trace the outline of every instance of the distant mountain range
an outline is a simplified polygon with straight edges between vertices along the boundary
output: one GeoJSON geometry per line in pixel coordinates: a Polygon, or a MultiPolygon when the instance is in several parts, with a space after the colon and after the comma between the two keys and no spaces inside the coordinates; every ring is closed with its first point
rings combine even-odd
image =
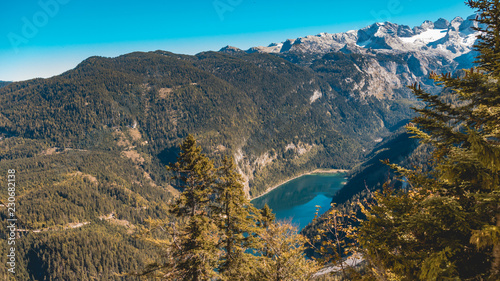
{"type": "Polygon", "coordinates": [[[379,98],[389,98],[408,97],[409,91],[404,87],[415,82],[424,84],[429,91],[438,92],[432,81],[428,79],[428,74],[432,71],[439,73],[446,72],[454,72],[459,69],[472,67],[475,55],[473,49],[478,33],[474,28],[478,24],[473,21],[475,14],[465,19],[457,17],[451,21],[441,18],[434,22],[425,20],[422,25],[411,28],[406,25],[400,25],[388,22],[382,23],[375,23],[362,29],[333,34],[326,33],[294,39],[290,39],[280,43],[273,43],[266,47],[253,47],[245,51],[229,46],[222,48],[221,52],[235,54],[243,52],[250,53],[270,53],[278,55],[300,64],[313,67],[318,64],[328,65],[331,61],[331,53],[350,55],[346,70],[350,76],[338,81],[337,89],[352,97],[363,98],[370,95],[379,98]]]}
{"type": "Polygon", "coordinates": [[[426,20],[421,25],[411,28],[406,25],[400,25],[388,22],[380,23],[375,23],[362,29],[333,34],[323,33],[313,36],[309,36],[291,39],[281,43],[273,43],[266,47],[252,47],[245,52],[250,53],[255,52],[278,53],[292,52],[299,53],[325,53],[341,51],[348,53],[386,52],[389,50],[393,51],[408,52],[412,51],[445,55],[451,59],[470,52],[478,34],[473,28],[478,24],[473,21],[475,14],[465,19],[457,17],[451,21],[441,18],[434,22],[426,20]]]}

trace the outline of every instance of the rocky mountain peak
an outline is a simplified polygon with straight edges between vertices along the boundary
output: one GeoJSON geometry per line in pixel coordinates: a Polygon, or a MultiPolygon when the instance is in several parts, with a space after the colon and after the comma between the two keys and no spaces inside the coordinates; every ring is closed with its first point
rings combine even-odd
{"type": "Polygon", "coordinates": [[[476,33],[477,31],[473,29],[476,28],[479,26],[477,22],[473,21],[476,17],[476,15],[472,15],[468,17],[467,18],[467,19],[463,21],[461,25],[459,27],[459,31],[465,34],[469,34],[476,33]]]}
{"type": "Polygon", "coordinates": [[[459,31],[460,27],[464,21],[464,19],[460,17],[455,17],[450,23],[450,29],[451,29],[455,31],[459,31]]]}
{"type": "Polygon", "coordinates": [[[231,54],[237,53],[244,52],[244,51],[236,47],[230,46],[228,45],[224,47],[219,50],[219,52],[221,52],[231,54]]]}
{"type": "MultiPolygon", "coordinates": [[[[434,29],[434,23],[431,21],[427,20],[425,21],[419,26],[420,30],[421,30],[425,31],[430,29],[434,29]]],[[[419,28],[417,27],[416,27],[417,29],[419,28]]]]}
{"type": "Polygon", "coordinates": [[[435,29],[448,29],[450,25],[450,22],[448,20],[441,18],[438,19],[438,20],[433,23],[435,29]]]}

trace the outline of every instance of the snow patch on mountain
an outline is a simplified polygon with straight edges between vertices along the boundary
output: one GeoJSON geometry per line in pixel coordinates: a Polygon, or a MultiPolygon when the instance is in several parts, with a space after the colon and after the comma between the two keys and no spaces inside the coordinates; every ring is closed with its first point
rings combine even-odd
{"type": "Polygon", "coordinates": [[[411,37],[404,37],[400,38],[403,42],[411,44],[424,45],[428,44],[428,43],[436,41],[446,36],[447,34],[447,29],[430,29],[422,33],[415,35],[411,37]]]}

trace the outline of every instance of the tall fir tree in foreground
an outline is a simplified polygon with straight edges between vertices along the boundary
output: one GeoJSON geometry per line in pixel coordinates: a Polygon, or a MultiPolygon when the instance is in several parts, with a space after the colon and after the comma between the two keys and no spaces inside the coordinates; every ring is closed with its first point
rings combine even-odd
{"type": "Polygon", "coordinates": [[[171,207],[171,212],[179,221],[186,220],[185,226],[179,226],[178,240],[175,244],[171,254],[177,257],[176,264],[176,269],[180,274],[179,280],[210,280],[218,275],[214,269],[218,266],[220,251],[217,246],[219,242],[218,229],[211,212],[211,196],[214,190],[216,172],[213,162],[201,152],[201,147],[197,145],[195,138],[190,134],[180,146],[180,152],[176,163],[167,167],[174,172],[178,185],[183,191],[171,207]]]}
{"type": "Polygon", "coordinates": [[[255,222],[258,218],[259,212],[250,202],[246,197],[244,191],[241,176],[236,170],[236,166],[233,159],[227,157],[223,159],[222,167],[218,171],[217,182],[215,186],[215,203],[213,207],[214,216],[221,235],[219,243],[223,253],[221,257],[221,263],[218,270],[223,280],[244,280],[251,276],[258,258],[247,249],[255,249],[258,244],[258,235],[260,231],[255,222]]]}
{"type": "Polygon", "coordinates": [[[426,102],[426,107],[416,110],[420,115],[406,128],[424,142],[432,144],[434,148],[432,169],[429,174],[392,165],[401,176],[405,177],[410,187],[409,191],[396,191],[386,188],[384,193],[375,195],[375,204],[365,211],[368,218],[361,226],[359,232],[359,241],[365,252],[365,257],[371,264],[373,276],[382,279],[415,280],[500,280],[500,262],[500,84],[500,5],[497,1],[469,1],[468,5],[478,11],[477,19],[481,33],[476,48],[480,54],[477,59],[477,67],[466,71],[462,77],[454,77],[449,74],[432,74],[431,78],[451,92],[451,103],[441,97],[427,93],[416,84],[411,87],[418,98],[426,102]]]}

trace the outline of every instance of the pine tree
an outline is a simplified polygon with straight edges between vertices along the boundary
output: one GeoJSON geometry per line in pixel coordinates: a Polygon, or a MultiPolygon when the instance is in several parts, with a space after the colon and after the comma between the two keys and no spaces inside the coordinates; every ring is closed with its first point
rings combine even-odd
{"type": "Polygon", "coordinates": [[[410,170],[392,165],[400,175],[405,177],[412,188],[407,192],[388,190],[383,194],[375,195],[376,204],[366,211],[368,219],[360,229],[360,243],[365,248],[367,260],[372,260],[376,274],[403,278],[424,280],[490,278],[498,281],[500,269],[500,80],[500,5],[497,1],[468,1],[469,6],[478,10],[477,20],[480,24],[478,29],[482,31],[476,48],[480,54],[477,61],[479,67],[464,71],[463,77],[454,77],[449,74],[432,74],[431,78],[451,92],[450,103],[442,97],[426,93],[417,85],[410,86],[418,98],[426,102],[426,107],[416,110],[420,115],[406,128],[423,141],[434,146],[432,172],[424,173],[418,170],[410,170]]]}
{"type": "Polygon", "coordinates": [[[266,228],[272,223],[273,223],[275,219],[275,215],[267,204],[267,203],[259,210],[260,212],[260,217],[258,223],[258,224],[260,227],[265,229],[266,228]]]}
{"type": "Polygon", "coordinates": [[[253,249],[257,246],[256,235],[259,231],[256,225],[256,218],[258,211],[250,202],[246,197],[243,188],[241,176],[236,171],[236,167],[232,158],[225,157],[223,161],[222,166],[219,170],[217,183],[215,191],[216,197],[213,213],[221,234],[220,245],[223,251],[219,271],[223,279],[228,280],[245,280],[252,272],[256,262],[257,257],[247,250],[253,249]]]}
{"type": "MultiPolygon", "coordinates": [[[[259,229],[260,229],[259,233],[264,233],[268,228],[269,227],[275,223],[275,214],[273,213],[271,208],[266,204],[262,208],[258,210],[259,214],[257,218],[256,224],[259,229]]],[[[258,238],[260,243],[257,246],[259,250],[259,254],[263,257],[265,257],[272,258],[272,254],[271,252],[267,247],[265,243],[262,243],[262,239],[258,238]]]]}
{"type": "Polygon", "coordinates": [[[176,200],[171,212],[178,217],[183,216],[193,217],[197,215],[208,215],[207,211],[214,182],[215,176],[215,170],[213,162],[205,155],[201,152],[202,148],[198,146],[194,137],[190,133],[180,146],[180,151],[176,164],[170,164],[167,168],[175,173],[173,179],[177,180],[178,188],[184,190],[176,200]]]}
{"type": "Polygon", "coordinates": [[[471,153],[477,155],[480,165],[481,171],[474,180],[481,180],[485,190],[484,194],[477,194],[476,199],[485,209],[488,215],[494,218],[488,222],[484,223],[481,229],[475,230],[471,241],[479,247],[492,246],[494,259],[491,270],[492,274],[500,276],[500,90],[499,86],[500,72],[500,2],[496,1],[469,1],[469,6],[482,12],[477,21],[481,24],[478,29],[481,33],[479,42],[476,47],[480,53],[478,57],[479,71],[473,77],[479,81],[476,95],[471,95],[472,104],[478,104],[470,112],[471,119],[468,124],[472,128],[469,135],[470,149],[471,153]]]}
{"type": "Polygon", "coordinates": [[[183,191],[172,207],[171,213],[180,220],[187,220],[186,225],[180,225],[178,240],[173,246],[172,254],[176,257],[176,269],[181,277],[180,280],[209,280],[217,275],[215,268],[217,268],[220,252],[217,246],[219,242],[218,230],[211,213],[211,196],[214,190],[215,172],[214,164],[208,157],[201,153],[201,147],[197,145],[194,137],[190,134],[180,146],[181,150],[176,163],[167,167],[175,173],[175,178],[178,182],[179,186],[183,191]]]}

